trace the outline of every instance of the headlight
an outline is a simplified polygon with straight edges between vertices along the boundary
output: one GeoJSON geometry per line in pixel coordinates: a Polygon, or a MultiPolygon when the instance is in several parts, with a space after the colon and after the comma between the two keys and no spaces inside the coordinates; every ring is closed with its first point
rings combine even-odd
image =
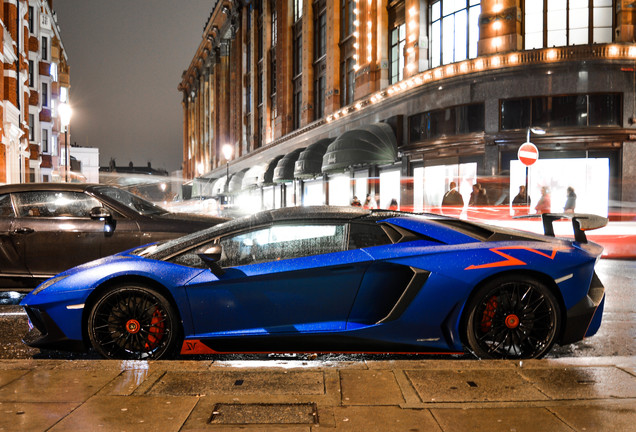
{"type": "Polygon", "coordinates": [[[47,288],[60,281],[68,277],[68,275],[64,275],[62,276],[58,276],[50,279],[46,281],[39,285],[36,289],[31,292],[32,295],[35,295],[47,288]]]}

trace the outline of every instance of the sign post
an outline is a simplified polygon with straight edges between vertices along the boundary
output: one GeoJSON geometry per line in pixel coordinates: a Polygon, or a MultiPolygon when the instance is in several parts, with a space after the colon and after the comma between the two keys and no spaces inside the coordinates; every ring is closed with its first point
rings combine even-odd
{"type": "Polygon", "coordinates": [[[539,157],[539,153],[537,147],[532,143],[528,141],[519,146],[518,153],[518,158],[521,163],[525,166],[525,184],[526,202],[526,206],[529,206],[529,192],[528,188],[529,166],[533,165],[537,161],[539,157]]]}

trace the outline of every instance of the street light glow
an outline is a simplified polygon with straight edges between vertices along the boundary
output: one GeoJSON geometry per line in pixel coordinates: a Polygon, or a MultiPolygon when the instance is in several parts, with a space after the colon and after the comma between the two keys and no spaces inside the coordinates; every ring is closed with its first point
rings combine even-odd
{"type": "Polygon", "coordinates": [[[64,128],[68,128],[72,114],[72,110],[69,104],[67,103],[61,103],[59,106],[59,111],[60,119],[61,123],[64,128]]]}
{"type": "Polygon", "coordinates": [[[226,161],[228,161],[232,158],[233,152],[233,146],[229,144],[225,144],[222,148],[222,152],[226,161]]]}

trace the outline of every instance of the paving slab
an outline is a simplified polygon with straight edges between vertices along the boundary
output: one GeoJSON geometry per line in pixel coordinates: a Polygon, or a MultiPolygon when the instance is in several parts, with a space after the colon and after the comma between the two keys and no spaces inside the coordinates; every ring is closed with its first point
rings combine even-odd
{"type": "Polygon", "coordinates": [[[540,431],[561,432],[572,432],[571,428],[548,410],[543,408],[470,408],[468,409],[431,409],[432,414],[444,432],[534,432],[540,431]]]}
{"type": "MultiPolygon", "coordinates": [[[[349,406],[345,407],[337,407],[333,409],[335,421],[335,426],[338,431],[373,432],[402,431],[406,432],[411,431],[441,432],[443,431],[432,416],[430,411],[425,409],[400,409],[399,407],[387,406],[349,406]]],[[[314,431],[327,429],[313,428],[314,431]]]]}
{"type": "Polygon", "coordinates": [[[36,403],[30,402],[0,402],[0,431],[15,432],[31,432],[46,431],[71,412],[80,404],[78,403],[54,403],[40,402],[36,403]]]}
{"type": "Polygon", "coordinates": [[[181,397],[151,396],[129,396],[125,397],[117,396],[97,396],[90,399],[49,430],[53,432],[70,431],[86,431],[101,430],[105,431],[166,432],[179,431],[196,404],[199,398],[189,396],[181,397]]]}
{"type": "Polygon", "coordinates": [[[497,370],[485,369],[476,370],[470,369],[460,370],[409,370],[405,372],[423,403],[436,402],[482,402],[503,401],[510,402],[546,400],[547,397],[514,370],[504,369],[497,370]]]}
{"type": "Polygon", "coordinates": [[[519,373],[534,384],[543,393],[554,400],[581,399],[624,398],[636,398],[636,377],[619,368],[613,367],[572,367],[570,368],[530,369],[520,369],[519,373]]]}
{"type": "Polygon", "coordinates": [[[152,388],[149,393],[155,395],[190,395],[203,396],[211,394],[226,394],[241,395],[248,394],[271,395],[323,395],[325,392],[324,373],[320,371],[287,371],[283,372],[277,371],[233,371],[187,372],[167,372],[152,388]]]}
{"type": "Polygon", "coordinates": [[[4,386],[11,382],[12,382],[26,374],[30,372],[28,369],[24,370],[20,369],[16,369],[14,370],[0,370],[0,387],[4,386]]]}
{"type": "Polygon", "coordinates": [[[342,405],[398,405],[403,404],[405,400],[400,389],[393,371],[387,370],[344,370],[340,372],[342,392],[342,405]]]}
{"type": "Polygon", "coordinates": [[[571,407],[552,407],[549,409],[570,426],[577,431],[632,431],[636,430],[636,401],[612,403],[606,403],[601,406],[571,407]]]}
{"type": "Polygon", "coordinates": [[[118,375],[120,371],[80,370],[71,370],[41,369],[35,368],[28,373],[0,388],[0,402],[83,402],[93,395],[118,375]]]}

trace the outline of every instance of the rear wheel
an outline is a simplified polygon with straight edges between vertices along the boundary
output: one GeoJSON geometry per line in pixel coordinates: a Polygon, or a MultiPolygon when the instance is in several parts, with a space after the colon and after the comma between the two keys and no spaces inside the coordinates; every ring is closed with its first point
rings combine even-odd
{"type": "Polygon", "coordinates": [[[518,277],[505,277],[494,280],[481,287],[474,295],[467,308],[466,337],[469,347],[478,358],[497,359],[519,359],[540,358],[550,350],[558,335],[561,318],[559,302],[549,288],[539,281],[529,278],[520,276],[518,277]]]}
{"type": "Polygon", "coordinates": [[[169,301],[163,296],[155,291],[144,286],[136,285],[125,285],[116,287],[108,290],[97,300],[90,313],[88,320],[88,335],[93,348],[102,356],[109,359],[154,359],[167,358],[174,354],[180,338],[180,328],[177,315],[169,301]]]}

